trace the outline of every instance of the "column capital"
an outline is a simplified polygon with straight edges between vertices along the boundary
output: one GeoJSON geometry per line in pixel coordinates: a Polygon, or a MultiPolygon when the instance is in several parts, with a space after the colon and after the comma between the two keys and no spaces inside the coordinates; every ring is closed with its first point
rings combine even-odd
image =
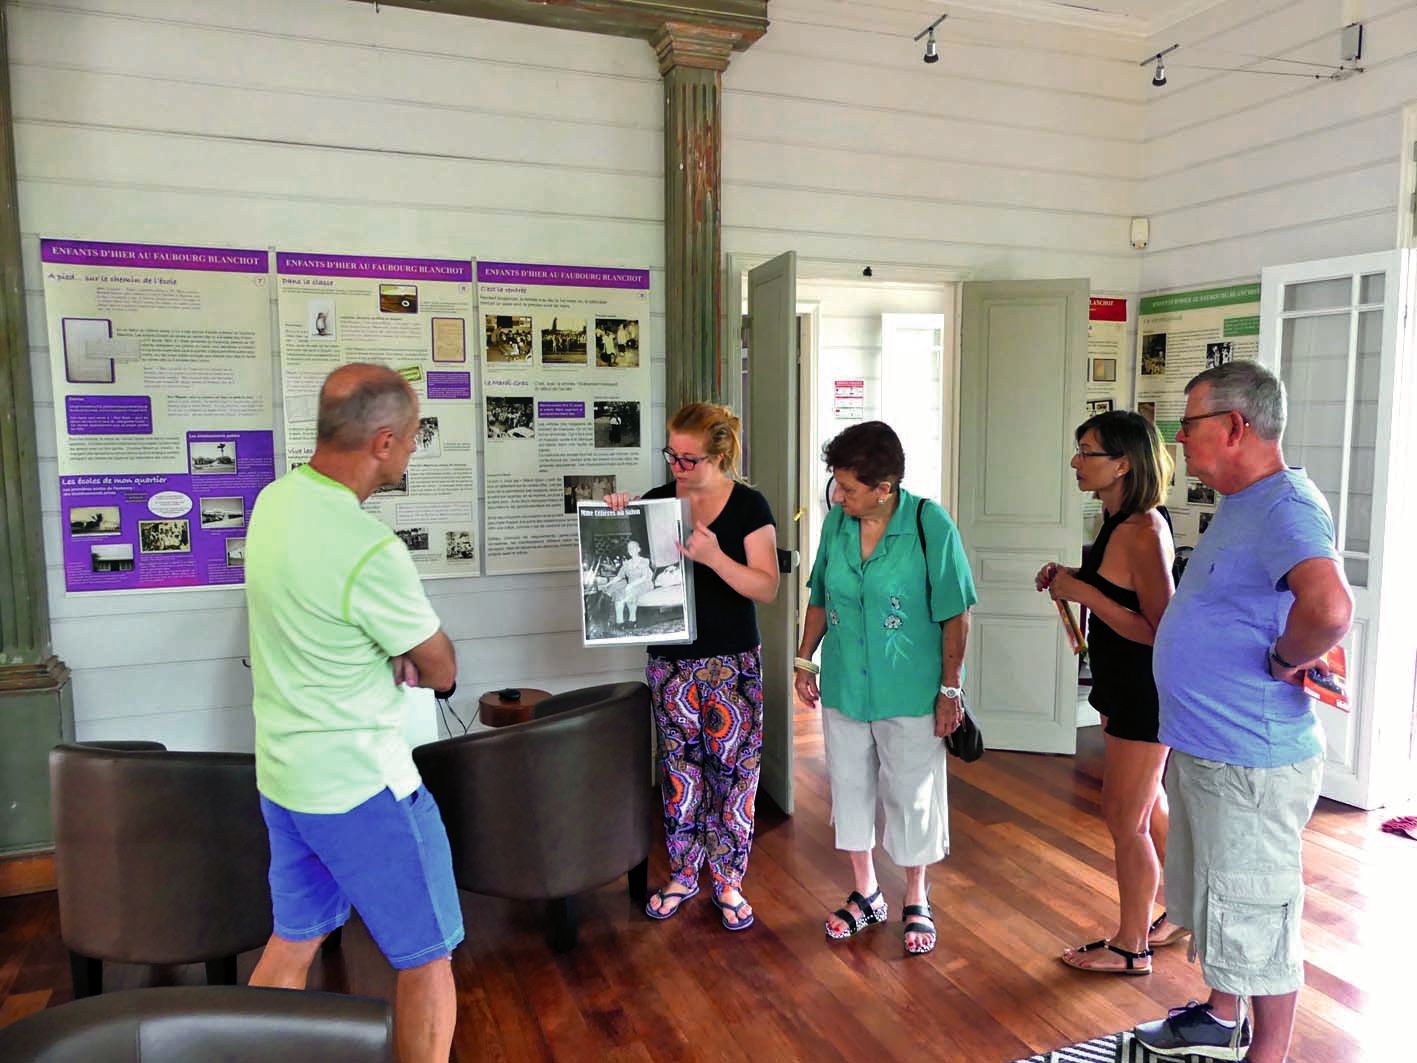
{"type": "Polygon", "coordinates": [[[691,68],[722,72],[727,68],[732,51],[742,40],[742,34],[736,30],[675,21],[665,22],[651,42],[657,54],[661,76],[676,68],[691,68]]]}

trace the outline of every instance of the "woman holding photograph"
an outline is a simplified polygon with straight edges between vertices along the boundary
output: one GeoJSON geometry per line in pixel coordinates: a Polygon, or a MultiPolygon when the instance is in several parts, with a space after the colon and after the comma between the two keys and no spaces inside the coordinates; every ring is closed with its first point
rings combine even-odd
{"type": "Polygon", "coordinates": [[[1171,574],[1174,546],[1169,516],[1162,502],[1171,480],[1173,461],[1152,423],[1136,412],[1112,411],[1093,416],[1076,429],[1077,451],[1071,460],[1080,490],[1093,493],[1103,504],[1103,525],[1079,569],[1045,563],[1036,576],[1036,587],[1058,601],[1074,602],[1091,611],[1088,636],[1092,681],[1090,702],[1102,717],[1105,744],[1101,811],[1114,841],[1120,908],[1118,928],[1112,936],[1063,952],[1062,962],[1086,971],[1135,975],[1150,974],[1152,949],[1179,941],[1189,933],[1162,915],[1152,920],[1153,900],[1160,904],[1160,878],[1169,817],[1161,782],[1168,751],[1158,740],[1158,697],[1152,674],[1152,646],[1157,625],[1175,590],[1171,574]]]}
{"type": "MultiPolygon", "coordinates": [[[[753,911],[740,892],[752,841],[763,727],[760,642],[754,603],[771,601],[779,589],[775,521],[765,498],[739,478],[740,420],[725,406],[694,402],[678,410],[668,422],[668,445],[662,452],[673,473],[673,482],[649,491],[645,499],[679,498],[688,501],[693,530],[680,552],[693,561],[696,639],[692,644],[651,646],[647,671],[663,766],[662,792],[670,878],[649,900],[645,911],[652,919],[669,919],[698,891],[700,868],[707,860],[713,881],[713,898],[728,931],[746,930],[754,921],[753,911]]],[[[604,499],[611,508],[621,509],[634,499],[618,492],[604,499]]]]}
{"type": "Polygon", "coordinates": [[[887,919],[889,910],[877,880],[873,858],[878,801],[884,808],[884,850],[905,873],[904,945],[907,955],[923,955],[935,949],[937,935],[928,898],[927,867],[945,858],[949,850],[945,738],[964,721],[963,663],[975,590],[967,558],[954,523],[941,506],[901,489],[906,461],[899,438],[884,421],[868,421],[849,427],[826,444],[822,454],[833,475],[832,508],[824,523],[809,582],[810,597],[794,673],[794,691],[808,707],[820,703],[837,849],[849,853],[855,887],[842,907],[826,918],[826,937],[841,941],[887,919]],[[819,644],[824,646],[820,668],[810,660],[819,644]]]}

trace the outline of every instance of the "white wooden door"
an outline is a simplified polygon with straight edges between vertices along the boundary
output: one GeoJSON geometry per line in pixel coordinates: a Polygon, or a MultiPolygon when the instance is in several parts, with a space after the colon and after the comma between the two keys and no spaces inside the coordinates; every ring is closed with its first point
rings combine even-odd
{"type": "Polygon", "coordinates": [[[979,594],[966,656],[966,687],[989,748],[1072,754],[1076,737],[1077,662],[1061,634],[1058,613],[1048,596],[1034,591],[1034,574],[1046,561],[1077,565],[1082,542],[1082,504],[1069,463],[1076,425],[1083,419],[1089,292],[1089,281],[1079,280],[965,283],[963,295],[959,422],[958,523],[979,594]]]}
{"type": "Polygon", "coordinates": [[[1353,624],[1346,641],[1350,711],[1317,706],[1327,741],[1323,795],[1361,808],[1375,808],[1401,795],[1402,753],[1411,751],[1412,669],[1417,640],[1412,624],[1412,530],[1410,501],[1397,496],[1412,493],[1413,372],[1399,373],[1403,318],[1411,282],[1411,252],[1393,251],[1267,268],[1262,273],[1260,360],[1284,380],[1288,398],[1288,422],[1282,445],[1289,465],[1302,465],[1326,497],[1334,517],[1339,548],[1355,600],[1353,624]]]}
{"type": "Polygon", "coordinates": [[[907,460],[902,486],[911,493],[949,505],[951,484],[944,472],[946,457],[952,457],[953,418],[945,413],[952,413],[955,403],[954,382],[943,375],[945,315],[889,313],[882,315],[881,380],[881,416],[899,435],[907,460]]]}
{"type": "MultiPolygon", "coordinates": [[[[798,507],[798,385],[796,291],[796,254],[789,251],[749,271],[748,292],[748,356],[747,435],[748,477],[766,497],[776,518],[779,549],[797,550],[797,525],[793,517],[798,507]]],[[[797,642],[798,582],[794,576],[783,576],[775,601],[757,607],[762,639],[764,712],[761,788],[785,813],[793,813],[793,709],[792,664],[797,642]]]]}

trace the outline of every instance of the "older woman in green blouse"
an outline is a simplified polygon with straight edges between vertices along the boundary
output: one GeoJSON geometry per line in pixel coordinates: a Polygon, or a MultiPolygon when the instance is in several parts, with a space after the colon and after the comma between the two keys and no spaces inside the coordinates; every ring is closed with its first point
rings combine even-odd
{"type": "Polygon", "coordinates": [[[927,868],[949,853],[945,738],[963,721],[963,664],[971,607],[977,599],[967,559],[955,524],[939,505],[901,490],[905,454],[893,429],[875,420],[847,428],[824,447],[823,455],[834,476],[833,508],[826,519],[809,582],[811,593],[795,671],[795,691],[807,705],[821,704],[837,848],[850,855],[855,887],[845,905],[826,920],[826,936],[840,941],[886,919],[889,911],[877,881],[873,860],[877,800],[884,806],[884,849],[907,877],[903,911],[906,953],[917,955],[933,950],[937,936],[928,901],[927,868]],[[820,670],[810,659],[825,637],[820,670]]]}

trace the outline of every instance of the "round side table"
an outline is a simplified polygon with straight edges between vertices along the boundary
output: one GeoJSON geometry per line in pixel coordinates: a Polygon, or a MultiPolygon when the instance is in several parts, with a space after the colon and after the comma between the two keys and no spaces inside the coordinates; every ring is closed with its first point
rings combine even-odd
{"type": "Polygon", "coordinates": [[[525,722],[531,719],[536,704],[550,695],[548,691],[535,688],[506,688],[483,693],[479,699],[480,722],[490,727],[500,727],[525,722]]]}

